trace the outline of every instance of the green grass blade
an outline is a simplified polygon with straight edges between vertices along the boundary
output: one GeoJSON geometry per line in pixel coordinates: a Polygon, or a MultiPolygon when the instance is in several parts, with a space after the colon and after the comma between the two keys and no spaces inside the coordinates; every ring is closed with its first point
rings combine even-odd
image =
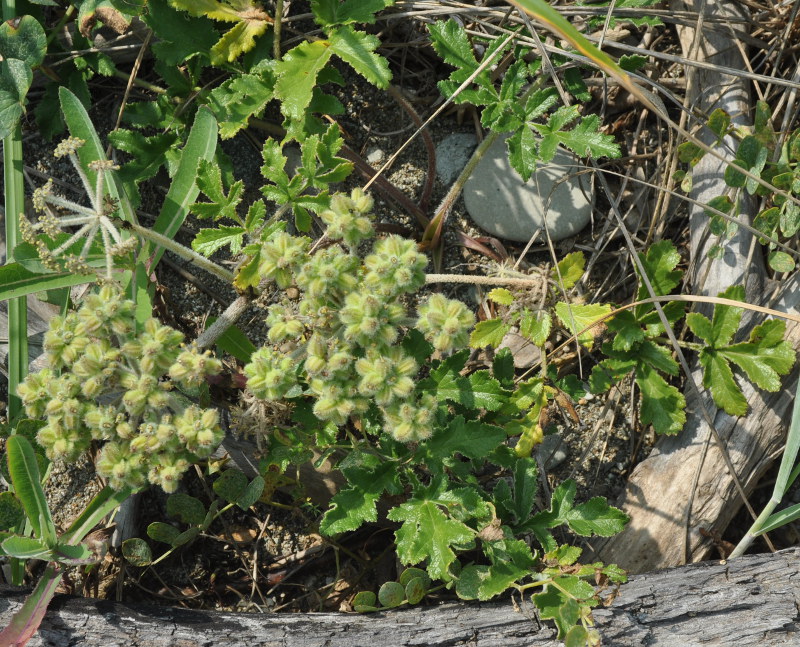
{"type": "Polygon", "coordinates": [[[128,487],[117,491],[107,486],[100,491],[61,537],[61,542],[72,545],[76,545],[81,542],[92,529],[107,515],[115,509],[134,492],[128,487]]]}
{"type": "Polygon", "coordinates": [[[30,442],[24,437],[18,434],[8,436],[6,447],[9,473],[17,496],[22,504],[36,537],[42,538],[48,546],[54,545],[56,540],[56,532],[40,480],[40,475],[35,454],[30,442]]]}
{"type": "Polygon", "coordinates": [[[773,494],[773,498],[781,499],[784,495],[790,483],[792,470],[797,459],[798,451],[800,451],[800,379],[799,379],[795,396],[791,421],[788,433],[787,439],[778,474],[774,487],[773,494]]]}
{"type": "MultiPolygon", "coordinates": [[[[88,164],[93,161],[106,160],[105,152],[95,128],[85,108],[76,95],[63,86],[59,88],[59,97],[64,118],[71,135],[82,139],[86,143],[76,152],[93,187],[96,181],[96,173],[88,168],[88,164]]],[[[105,180],[107,194],[118,202],[123,219],[129,222],[137,222],[135,212],[122,185],[117,180],[116,173],[106,173],[105,180]]]]}
{"type": "MultiPolygon", "coordinates": [[[[11,134],[3,140],[3,152],[5,196],[4,203],[6,216],[5,221],[6,263],[13,263],[13,250],[20,241],[18,226],[18,215],[24,212],[24,178],[22,172],[22,153],[21,132],[18,124],[11,134]]],[[[16,394],[17,387],[27,374],[28,358],[27,329],[27,299],[22,295],[10,300],[8,306],[8,333],[9,343],[8,366],[8,419],[15,422],[23,412],[21,402],[16,394]]],[[[5,286],[1,278],[0,286],[5,286]]]]}
{"type": "Polygon", "coordinates": [[[0,300],[13,299],[40,291],[67,287],[94,282],[97,276],[92,275],[80,275],[64,271],[45,274],[34,273],[17,263],[14,263],[0,267],[0,300]]]}
{"type": "Polygon", "coordinates": [[[769,516],[757,533],[754,533],[756,536],[773,530],[793,521],[800,518],[800,504],[791,506],[769,516]]]}
{"type": "MultiPolygon", "coordinates": [[[[207,108],[201,107],[198,111],[187,141],[183,149],[178,167],[160,213],[152,229],[169,238],[174,237],[183,223],[189,212],[189,205],[195,201],[200,192],[195,181],[199,159],[211,160],[215,152],[217,144],[217,124],[212,112],[207,108]]],[[[153,244],[145,244],[140,258],[141,262],[154,253],[148,269],[151,273],[165,251],[158,246],[153,253],[153,244]]]]}

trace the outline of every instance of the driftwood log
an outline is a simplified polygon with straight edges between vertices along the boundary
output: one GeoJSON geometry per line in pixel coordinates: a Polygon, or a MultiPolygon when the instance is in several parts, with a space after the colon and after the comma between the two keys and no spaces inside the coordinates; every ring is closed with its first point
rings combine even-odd
{"type": "MultiPolygon", "coordinates": [[[[326,613],[312,614],[233,614],[121,603],[56,595],[39,631],[29,643],[30,647],[114,647],[226,647],[362,647],[388,643],[394,646],[553,647],[559,645],[552,624],[540,622],[528,600],[516,605],[510,600],[488,603],[449,603],[426,608],[414,608],[367,615],[326,613]]],[[[800,645],[800,548],[769,555],[746,556],[728,563],[706,562],[635,576],[620,589],[610,606],[593,611],[604,644],[616,647],[648,646],[691,647],[706,645],[768,646],[800,645]]],[[[24,600],[24,590],[0,587],[0,625],[5,625],[24,600]]]]}
{"type": "MultiPolygon", "coordinates": [[[[620,535],[595,543],[599,559],[615,563],[632,572],[642,572],[704,559],[711,549],[710,540],[701,534],[701,530],[722,534],[744,501],[707,420],[711,419],[746,493],[750,492],[781,450],[797,382],[797,370],[783,382],[783,389],[775,394],[756,390],[749,382],[740,382],[751,412],[743,418],[734,418],[717,409],[707,391],[698,398],[692,387],[686,387],[687,423],[680,434],[660,439],[650,456],[636,467],[619,504],[631,517],[631,522],[620,535]]],[[[745,285],[748,303],[770,306],[762,252],[750,233],[741,227],[731,239],[721,241],[708,232],[708,218],[701,206],[693,205],[690,210],[690,283],[693,294],[714,296],[731,285],[745,285]],[[713,243],[722,243],[725,254],[714,260],[708,259],[708,251],[713,243]]],[[[705,14],[696,29],[684,28],[679,33],[685,57],[737,69],[745,69],[736,36],[746,22],[746,5],[718,0],[676,0],[672,6],[705,14]]],[[[687,70],[690,108],[709,114],[719,106],[731,115],[735,124],[748,123],[751,107],[748,84],[744,79],[705,69],[687,70]]],[[[694,169],[692,197],[703,204],[725,192],[724,163],[707,154],[694,169]]],[[[784,286],[784,298],[778,307],[787,310],[798,307],[796,281],[784,286]]],[[[745,195],[739,217],[745,224],[751,224],[755,206],[745,195]]],[[[734,160],[735,142],[725,140],[725,155],[734,160]]],[[[711,145],[716,137],[705,128],[697,134],[711,145]]],[[[692,368],[693,381],[701,386],[702,373],[696,363],[692,368]]],[[[790,338],[797,350],[800,331],[790,329],[790,338]]],[[[753,324],[752,317],[745,317],[742,322],[753,324]]],[[[709,315],[709,308],[697,308],[709,315]]]]}

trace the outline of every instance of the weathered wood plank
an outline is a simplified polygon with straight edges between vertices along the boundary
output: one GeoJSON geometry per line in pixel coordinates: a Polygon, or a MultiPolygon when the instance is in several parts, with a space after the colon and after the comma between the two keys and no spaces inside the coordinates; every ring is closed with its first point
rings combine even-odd
{"type": "MultiPolygon", "coordinates": [[[[313,614],[240,614],[199,611],[56,596],[38,634],[28,643],[32,647],[115,647],[371,647],[386,643],[394,646],[553,647],[559,644],[549,623],[539,623],[529,602],[519,611],[510,600],[488,603],[449,603],[426,608],[414,608],[367,615],[325,613],[313,614]]],[[[635,576],[620,591],[610,607],[595,610],[595,618],[605,646],[692,647],[735,644],[739,647],[800,645],[800,548],[774,554],[747,556],[728,563],[706,562],[635,576]]],[[[24,600],[24,591],[0,586],[0,625],[5,625],[24,600]]]]}

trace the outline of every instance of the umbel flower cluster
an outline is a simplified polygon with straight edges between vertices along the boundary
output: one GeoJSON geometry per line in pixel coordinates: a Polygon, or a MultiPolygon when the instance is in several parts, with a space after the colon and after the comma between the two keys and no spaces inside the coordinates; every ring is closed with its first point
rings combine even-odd
{"type": "Polygon", "coordinates": [[[34,191],[32,202],[35,210],[39,213],[39,220],[34,225],[21,214],[19,225],[21,237],[36,248],[37,253],[45,267],[53,271],[60,271],[62,261],[64,268],[73,273],[88,274],[93,273],[87,261],[99,232],[105,259],[105,279],[110,282],[114,265],[114,258],[128,255],[136,246],[136,237],[125,238],[114,223],[114,216],[118,206],[105,195],[106,173],[119,168],[106,160],[92,161],[88,166],[96,175],[96,182],[92,185],[75,152],[86,143],[79,138],[69,137],[56,146],[54,157],[68,157],[81,180],[84,189],[89,199],[90,206],[85,206],[62,197],[54,193],[52,179],[34,191]],[[77,254],[70,252],[82,238],[84,242],[77,254]],[[78,229],[70,235],[65,235],[64,230],[70,226],[78,229]],[[48,246],[42,238],[41,233],[50,238],[53,245],[48,246]]]}
{"type": "Polygon", "coordinates": [[[145,321],[138,335],[134,329],[134,302],[125,299],[117,288],[107,284],[88,296],[76,312],[54,318],[43,341],[50,367],[28,376],[17,390],[28,415],[34,418],[46,417],[46,424],[38,431],[37,439],[51,459],[75,460],[93,441],[104,442],[96,462],[97,471],[114,488],[140,488],[147,483],[158,484],[168,493],[175,490],[181,476],[191,464],[209,456],[222,440],[217,411],[196,406],[175,391],[176,386],[191,389],[198,386],[206,377],[221,371],[221,363],[207,353],[183,345],[183,334],[151,318],[145,321]]]}
{"type": "Polygon", "coordinates": [[[312,252],[310,239],[278,232],[261,245],[259,271],[262,278],[273,279],[282,289],[294,284],[302,294],[298,300],[286,299],[269,307],[267,319],[269,341],[280,348],[265,347],[254,353],[244,370],[250,391],[259,399],[274,400],[305,394],[315,397],[314,413],[318,418],[342,425],[352,414],[363,414],[373,402],[383,415],[384,429],[400,442],[420,441],[430,436],[437,404],[433,395],[415,393],[415,379],[420,369],[415,359],[399,344],[400,327],[415,326],[440,353],[465,346],[475,318],[463,303],[434,294],[419,307],[417,319],[410,317],[401,298],[418,290],[425,282],[426,257],[417,251],[415,242],[393,234],[375,241],[371,252],[361,260],[356,250],[361,242],[375,236],[371,213],[373,200],[358,188],[348,195],[334,195],[329,209],[320,214],[327,227],[325,240],[334,244],[312,252]]]}

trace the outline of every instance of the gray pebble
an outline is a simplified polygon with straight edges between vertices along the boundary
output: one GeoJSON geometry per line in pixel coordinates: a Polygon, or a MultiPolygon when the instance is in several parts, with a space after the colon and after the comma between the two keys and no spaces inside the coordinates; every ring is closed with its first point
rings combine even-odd
{"type": "Polygon", "coordinates": [[[552,470],[566,460],[567,456],[567,445],[558,434],[552,434],[544,437],[542,443],[538,446],[537,450],[544,464],[546,470],[552,470]]]}
{"type": "Polygon", "coordinates": [[[585,167],[570,154],[559,148],[552,162],[540,166],[526,184],[510,164],[505,139],[498,138],[489,149],[465,184],[464,197],[466,208],[475,223],[491,235],[518,242],[526,242],[539,231],[539,242],[544,240],[541,233],[545,220],[542,214],[546,212],[546,222],[551,239],[555,241],[575,235],[589,223],[591,215],[591,205],[588,192],[589,184],[585,174],[575,175],[585,167]]]}
{"type": "Polygon", "coordinates": [[[437,176],[442,183],[448,186],[452,184],[468,162],[477,144],[476,135],[469,133],[453,133],[443,139],[436,148],[436,168],[437,176]]]}

